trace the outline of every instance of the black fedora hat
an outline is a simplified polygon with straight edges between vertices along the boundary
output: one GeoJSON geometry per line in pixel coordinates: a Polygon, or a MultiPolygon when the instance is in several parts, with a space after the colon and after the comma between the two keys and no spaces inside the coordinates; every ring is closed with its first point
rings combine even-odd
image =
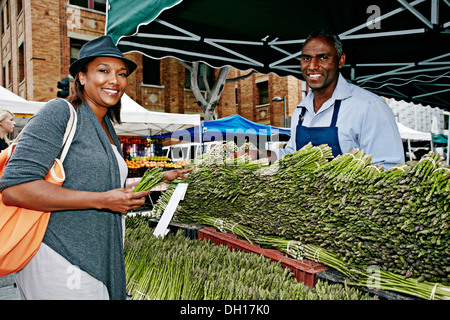
{"type": "Polygon", "coordinates": [[[126,64],[130,75],[137,67],[136,63],[124,57],[121,51],[115,46],[111,37],[106,35],[105,35],[90,41],[83,45],[79,53],[78,59],[71,64],[69,68],[69,72],[74,78],[79,71],[81,67],[87,60],[92,59],[98,57],[114,57],[123,60],[126,64]]]}

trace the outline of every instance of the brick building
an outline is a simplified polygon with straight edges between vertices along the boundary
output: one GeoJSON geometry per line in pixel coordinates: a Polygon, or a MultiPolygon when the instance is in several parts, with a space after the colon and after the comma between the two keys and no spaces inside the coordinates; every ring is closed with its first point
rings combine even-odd
{"type": "MultiPolygon", "coordinates": [[[[69,76],[68,69],[70,64],[78,55],[79,50],[84,43],[104,34],[106,0],[0,0],[1,20],[1,47],[0,60],[2,64],[2,71],[0,75],[0,84],[11,91],[28,100],[47,101],[57,96],[57,82],[69,76]]],[[[266,75],[256,73],[245,79],[227,83],[216,110],[218,118],[238,114],[252,121],[283,127],[284,113],[283,102],[271,102],[274,96],[286,97],[286,112],[289,117],[302,98],[302,82],[293,77],[280,78],[273,74],[266,75]]],[[[129,78],[127,94],[141,105],[149,110],[176,113],[202,113],[190,88],[189,72],[174,58],[165,58],[160,61],[150,59],[138,53],[131,53],[126,56],[138,63],[138,69],[129,78]]],[[[246,75],[249,71],[241,71],[232,68],[229,74],[228,79],[246,75]]],[[[208,76],[212,82],[218,74],[218,70],[207,68],[208,76]]]]}

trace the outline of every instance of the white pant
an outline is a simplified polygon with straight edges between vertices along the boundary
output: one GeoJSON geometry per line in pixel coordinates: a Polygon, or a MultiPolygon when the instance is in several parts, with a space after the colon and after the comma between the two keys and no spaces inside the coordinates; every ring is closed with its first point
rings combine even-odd
{"type": "Polygon", "coordinates": [[[106,286],[101,282],[68,261],[52,249],[43,243],[35,255],[23,269],[15,273],[16,282],[21,298],[25,300],[109,300],[109,295],[106,286]]]}

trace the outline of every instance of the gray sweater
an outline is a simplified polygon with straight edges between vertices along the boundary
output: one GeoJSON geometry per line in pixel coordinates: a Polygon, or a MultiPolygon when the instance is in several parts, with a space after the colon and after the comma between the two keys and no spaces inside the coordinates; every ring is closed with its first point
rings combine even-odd
{"type": "MultiPolygon", "coordinates": [[[[89,209],[85,210],[52,212],[43,242],[69,261],[105,284],[111,300],[126,299],[126,286],[123,253],[121,214],[102,210],[89,209]]],[[[42,109],[31,118],[23,130],[22,136],[0,181],[0,190],[10,186],[45,178],[55,159],[60,157],[62,140],[69,117],[68,105],[63,100],[55,99],[45,104],[42,109]]],[[[108,138],[92,110],[86,103],[77,109],[77,130],[71,146],[64,162],[66,177],[63,187],[70,189],[99,192],[121,187],[118,164],[108,138]]],[[[108,117],[106,123],[118,149],[120,150],[120,143],[108,117]]]]}

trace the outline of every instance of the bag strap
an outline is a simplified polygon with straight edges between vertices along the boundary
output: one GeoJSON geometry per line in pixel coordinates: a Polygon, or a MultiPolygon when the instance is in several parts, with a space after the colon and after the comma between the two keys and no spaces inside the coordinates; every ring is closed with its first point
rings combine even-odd
{"type": "MultiPolygon", "coordinates": [[[[65,133],[63,137],[63,145],[62,143],[63,148],[60,159],[62,163],[63,162],[67,154],[71,144],[76,131],[77,121],[77,115],[76,111],[70,102],[66,100],[64,100],[67,104],[69,108],[70,114],[70,116],[67,124],[65,133]]],[[[23,131],[22,129],[16,137],[11,144],[12,145],[16,145],[18,142],[20,138],[23,131]]],[[[9,148],[10,152],[12,153],[13,148],[9,148]]],[[[8,156],[8,160],[10,158],[11,154],[8,156]]]]}
{"type": "Polygon", "coordinates": [[[77,114],[74,108],[71,103],[66,100],[63,100],[68,104],[70,112],[70,116],[63,139],[63,148],[60,159],[62,163],[63,162],[66,156],[71,144],[76,131],[77,121],[77,114]]]}

